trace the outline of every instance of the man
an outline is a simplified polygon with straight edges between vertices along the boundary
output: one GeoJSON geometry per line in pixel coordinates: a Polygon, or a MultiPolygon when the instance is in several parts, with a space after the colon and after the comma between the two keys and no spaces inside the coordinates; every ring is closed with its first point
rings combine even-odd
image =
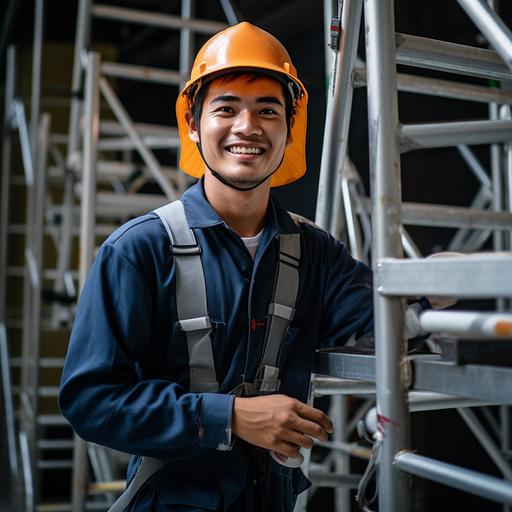
{"type": "Polygon", "coordinates": [[[59,405],[77,433],[84,439],[134,454],[127,479],[132,479],[143,457],[160,459],[163,466],[145,481],[125,510],[139,511],[210,510],[227,511],[292,510],[297,495],[310,485],[299,469],[285,466],[298,457],[300,448],[311,448],[313,438],[325,440],[333,427],[326,414],[306,404],[313,357],[317,347],[341,345],[372,330],[372,295],[370,270],[350,257],[342,244],[314,225],[290,216],[270,195],[270,188],[297,180],[304,174],[307,94],[285,49],[273,36],[245,22],[212,37],[200,51],[194,63],[191,78],[177,100],[177,116],[182,148],[180,167],[200,180],[180,198],[193,241],[182,245],[173,239],[178,217],[165,221],[163,210],[133,220],[114,232],[100,248],[81,296],[62,379],[59,405]],[[207,307],[204,317],[182,313],[203,301],[207,307]],[[193,278],[200,278],[196,287],[189,285],[193,278]],[[274,351],[274,364],[265,358],[274,351]]]}

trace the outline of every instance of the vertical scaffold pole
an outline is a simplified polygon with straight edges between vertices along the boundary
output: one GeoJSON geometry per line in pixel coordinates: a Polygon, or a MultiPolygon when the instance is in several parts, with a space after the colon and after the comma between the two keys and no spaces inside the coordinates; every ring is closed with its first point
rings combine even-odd
{"type": "MultiPolygon", "coordinates": [[[[95,239],[95,219],[97,148],[99,132],[99,103],[100,55],[96,53],[89,53],[87,63],[85,90],[85,113],[83,155],[83,175],[81,201],[80,248],[79,281],[80,291],[82,290],[88,273],[94,257],[95,239]]],[[[82,512],[85,508],[85,503],[87,480],[87,449],[85,441],[75,435],[74,443],[73,462],[72,512],[82,512]]]]}
{"type": "Polygon", "coordinates": [[[341,35],[337,65],[331,79],[334,83],[329,88],[327,103],[326,121],[323,142],[323,147],[315,222],[325,229],[329,230],[333,211],[334,195],[335,188],[341,183],[337,179],[343,168],[346,156],[347,144],[353,92],[352,77],[357,51],[362,5],[362,0],[345,0],[342,13],[341,28],[341,35]]]}
{"type": "Polygon", "coordinates": [[[368,110],[372,211],[373,267],[377,282],[374,292],[377,408],[380,429],[382,433],[378,478],[379,510],[386,512],[407,512],[411,510],[411,494],[410,477],[396,468],[393,463],[396,453],[409,447],[410,432],[406,390],[408,386],[408,378],[406,368],[406,343],[403,333],[404,304],[402,299],[381,296],[378,287],[379,259],[386,257],[402,257],[400,234],[401,222],[401,205],[399,131],[396,78],[394,9],[393,0],[365,0],[366,57],[368,78],[368,110]]]}
{"type": "MultiPolygon", "coordinates": [[[[75,40],[72,82],[72,97],[70,111],[66,165],[66,171],[64,183],[64,193],[62,202],[63,210],[57,266],[57,273],[54,288],[57,293],[63,293],[65,289],[65,274],[69,270],[72,246],[72,235],[74,196],[73,188],[76,165],[79,159],[80,137],[80,120],[82,113],[82,99],[83,93],[82,89],[83,67],[81,62],[82,54],[85,50],[89,38],[92,0],[80,0],[78,7],[77,24],[75,40]]],[[[61,320],[62,306],[55,304],[53,311],[53,320],[56,324],[61,320]]]]}
{"type": "Polygon", "coordinates": [[[0,341],[2,385],[4,404],[4,416],[6,424],[6,431],[11,479],[10,483],[14,489],[18,482],[19,468],[16,439],[9,360],[9,350],[7,338],[6,317],[7,254],[8,238],[9,202],[10,196],[9,192],[11,171],[11,139],[12,103],[14,98],[15,76],[15,48],[11,45],[7,51],[7,60],[5,88],[4,118],[2,148],[2,171],[0,231],[0,341]]]}
{"type": "Polygon", "coordinates": [[[43,43],[43,29],[44,7],[44,0],[35,0],[34,38],[33,46],[32,69],[32,80],[30,118],[30,124],[31,144],[33,159],[36,159],[37,149],[37,143],[39,127],[40,100],[41,88],[42,45],[43,43]]]}

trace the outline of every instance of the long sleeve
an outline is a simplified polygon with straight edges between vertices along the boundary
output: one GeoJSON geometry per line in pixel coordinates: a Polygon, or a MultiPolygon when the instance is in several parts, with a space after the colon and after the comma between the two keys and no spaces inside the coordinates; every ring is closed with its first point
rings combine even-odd
{"type": "Polygon", "coordinates": [[[190,393],[181,385],[166,378],[153,378],[147,375],[154,354],[150,354],[156,327],[154,317],[158,295],[149,284],[135,263],[114,244],[106,243],[98,253],[82,294],[73,328],[63,373],[59,401],[62,412],[79,435],[87,440],[138,455],[174,458],[195,448],[225,449],[229,446],[233,396],[208,393],[190,393]]]}
{"type": "Polygon", "coordinates": [[[325,347],[344,345],[354,334],[356,339],[371,331],[373,327],[373,296],[371,271],[363,263],[352,258],[343,245],[329,236],[330,246],[328,260],[325,264],[326,271],[325,282],[325,289],[321,321],[320,346],[325,347]]]}

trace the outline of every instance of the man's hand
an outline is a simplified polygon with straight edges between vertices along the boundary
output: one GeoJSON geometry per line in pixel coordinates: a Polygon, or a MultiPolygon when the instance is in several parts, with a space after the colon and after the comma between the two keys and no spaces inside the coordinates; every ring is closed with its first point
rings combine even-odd
{"type": "Polygon", "coordinates": [[[333,425],[328,416],[321,411],[285,395],[271,395],[267,396],[245,398],[235,397],[232,424],[233,433],[251,444],[264,448],[275,451],[288,457],[294,458],[298,456],[300,447],[311,448],[313,444],[312,437],[322,441],[327,440],[327,435],[333,432],[333,425]]]}

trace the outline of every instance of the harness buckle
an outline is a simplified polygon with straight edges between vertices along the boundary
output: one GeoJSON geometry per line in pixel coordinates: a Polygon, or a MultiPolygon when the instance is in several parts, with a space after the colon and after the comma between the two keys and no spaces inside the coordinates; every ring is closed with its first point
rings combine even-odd
{"type": "Polygon", "coordinates": [[[185,256],[200,255],[202,252],[201,248],[199,244],[191,245],[176,245],[172,244],[171,247],[171,254],[179,256],[185,256]]]}

